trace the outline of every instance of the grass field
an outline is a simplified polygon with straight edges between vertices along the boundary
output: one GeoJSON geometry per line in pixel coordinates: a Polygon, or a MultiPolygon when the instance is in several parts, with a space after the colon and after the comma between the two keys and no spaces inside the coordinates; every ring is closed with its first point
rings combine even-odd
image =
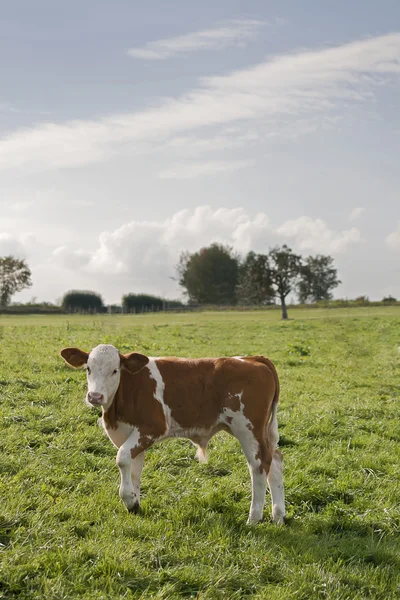
{"type": "Polygon", "coordinates": [[[289,322],[280,322],[278,311],[86,317],[0,317],[0,598],[115,600],[121,598],[162,599],[185,598],[214,599],[264,598],[271,600],[358,600],[369,598],[387,600],[400,598],[400,309],[394,308],[291,311],[289,322]],[[280,529],[271,523],[268,500],[261,525],[246,527],[251,494],[248,470],[238,442],[222,433],[211,439],[208,465],[195,463],[195,449],[185,440],[166,441],[147,452],[143,474],[141,515],[128,515],[118,496],[119,473],[115,465],[116,452],[97,425],[98,413],[84,406],[85,374],[69,369],[57,355],[64,345],[89,349],[99,343],[114,343],[123,353],[133,349],[151,355],[211,356],[262,353],[274,360],[281,378],[280,433],[284,457],[288,524],[280,529]]]}

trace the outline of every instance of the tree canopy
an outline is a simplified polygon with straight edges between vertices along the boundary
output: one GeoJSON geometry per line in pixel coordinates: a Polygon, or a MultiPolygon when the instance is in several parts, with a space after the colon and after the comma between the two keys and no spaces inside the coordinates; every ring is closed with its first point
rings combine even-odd
{"type": "Polygon", "coordinates": [[[239,303],[245,305],[260,305],[273,304],[275,297],[275,291],[272,286],[272,282],[270,274],[269,264],[267,255],[254,253],[250,250],[240,267],[239,283],[237,287],[237,298],[239,303]]]}
{"type": "Polygon", "coordinates": [[[332,289],[338,286],[341,282],[337,277],[337,271],[333,266],[333,258],[329,256],[317,255],[315,257],[309,256],[305,259],[300,268],[298,287],[298,294],[300,303],[313,302],[317,302],[323,300],[328,300],[332,298],[332,289]]]}
{"type": "Polygon", "coordinates": [[[236,287],[238,283],[239,271],[239,260],[230,247],[215,243],[207,247],[203,248],[192,254],[186,252],[181,254],[178,266],[179,282],[184,289],[191,303],[212,304],[236,304],[236,287]]]}
{"type": "Polygon", "coordinates": [[[156,296],[145,294],[132,294],[127,294],[122,297],[122,306],[124,312],[138,312],[157,311],[161,310],[166,306],[172,308],[182,306],[181,302],[174,300],[166,300],[156,296]]]}
{"type": "Polygon", "coordinates": [[[100,295],[94,292],[90,291],[71,290],[65,294],[62,300],[62,307],[67,312],[104,312],[104,306],[103,301],[100,295]]]}
{"type": "Polygon", "coordinates": [[[178,264],[179,282],[184,289],[191,303],[210,304],[234,304],[238,301],[242,305],[261,305],[272,304],[277,297],[281,304],[283,320],[288,318],[286,303],[288,294],[297,292],[300,302],[315,302],[332,299],[332,290],[341,283],[337,276],[337,270],[333,267],[333,257],[321,255],[308,256],[305,260],[286,245],[273,247],[267,254],[260,254],[250,251],[241,262],[230,247],[215,243],[194,253],[182,253],[178,264]]]}
{"type": "Polygon", "coordinates": [[[26,259],[19,259],[11,255],[0,257],[0,307],[4,307],[9,304],[12,296],[16,293],[32,285],[31,276],[31,272],[25,260],[26,259]]]}

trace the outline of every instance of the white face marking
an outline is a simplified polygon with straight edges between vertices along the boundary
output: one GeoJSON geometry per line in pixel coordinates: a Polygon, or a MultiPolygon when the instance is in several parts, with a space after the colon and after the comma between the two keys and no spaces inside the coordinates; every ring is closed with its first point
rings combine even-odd
{"type": "Polygon", "coordinates": [[[87,403],[92,406],[89,400],[89,393],[102,394],[104,398],[98,403],[104,410],[108,409],[118,388],[120,380],[120,359],[118,350],[114,346],[101,344],[92,350],[89,355],[86,368],[88,385],[88,392],[86,398],[87,403]]]}
{"type": "Polygon", "coordinates": [[[154,358],[149,358],[149,361],[146,366],[149,370],[150,376],[156,383],[156,387],[154,395],[154,398],[159,401],[162,406],[167,426],[167,432],[170,426],[171,420],[171,411],[169,407],[165,404],[164,400],[164,396],[165,384],[163,380],[159,369],[154,358]]]}
{"type": "Polygon", "coordinates": [[[244,357],[240,356],[233,356],[235,357],[231,357],[238,360],[242,362],[246,362],[244,361],[244,357]]]}

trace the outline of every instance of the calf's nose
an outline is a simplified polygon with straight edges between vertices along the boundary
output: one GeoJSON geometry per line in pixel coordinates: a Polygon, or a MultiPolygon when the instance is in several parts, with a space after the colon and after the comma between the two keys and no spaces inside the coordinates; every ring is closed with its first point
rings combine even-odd
{"type": "Polygon", "coordinates": [[[88,399],[90,403],[97,405],[101,404],[104,398],[104,395],[100,393],[94,392],[89,392],[88,395],[88,399]]]}

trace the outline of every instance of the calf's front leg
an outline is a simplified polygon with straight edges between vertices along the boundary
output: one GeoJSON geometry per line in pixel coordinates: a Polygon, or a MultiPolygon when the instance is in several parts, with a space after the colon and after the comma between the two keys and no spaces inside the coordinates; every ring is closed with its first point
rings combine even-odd
{"type": "Polygon", "coordinates": [[[139,433],[136,429],[121,446],[118,451],[116,459],[116,463],[119,469],[121,479],[120,481],[119,494],[129,512],[138,513],[140,504],[140,480],[144,459],[144,452],[152,443],[148,441],[144,442],[139,433]]]}

